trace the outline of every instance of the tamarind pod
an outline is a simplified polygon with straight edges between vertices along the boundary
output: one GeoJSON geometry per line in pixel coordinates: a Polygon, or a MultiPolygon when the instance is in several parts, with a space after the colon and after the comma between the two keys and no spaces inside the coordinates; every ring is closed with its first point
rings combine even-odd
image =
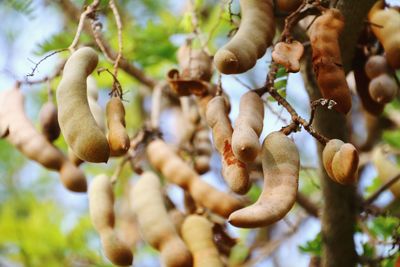
{"type": "Polygon", "coordinates": [[[377,102],[381,104],[385,104],[391,102],[396,96],[398,91],[398,87],[395,81],[391,76],[386,73],[384,73],[373,79],[371,81],[369,85],[369,93],[372,99],[377,102]]]}
{"type": "MultiPolygon", "coordinates": [[[[363,50],[358,48],[355,52],[355,56],[353,62],[354,62],[353,67],[355,81],[356,85],[356,89],[358,94],[361,101],[362,107],[369,113],[375,116],[381,114],[384,108],[384,105],[378,103],[373,100],[370,95],[368,91],[368,87],[370,81],[363,67],[366,61],[366,58],[363,50]]],[[[361,44],[366,42],[361,39],[362,40],[361,44]]]]}
{"type": "Polygon", "coordinates": [[[193,255],[194,260],[193,263],[193,267],[220,267],[224,266],[220,258],[216,245],[214,244],[213,237],[212,224],[207,219],[202,216],[196,215],[189,215],[185,220],[182,226],[182,234],[183,238],[188,246],[193,255]]]}
{"type": "MultiPolygon", "coordinates": [[[[377,147],[377,148],[373,150],[372,157],[372,162],[377,172],[379,179],[384,183],[388,182],[391,179],[396,176],[400,174],[400,169],[397,164],[389,160],[382,147],[377,147]]],[[[398,181],[395,183],[389,188],[392,193],[396,198],[400,198],[400,181],[398,181]]]]}
{"type": "Polygon", "coordinates": [[[232,147],[234,155],[241,161],[248,163],[253,162],[261,149],[259,138],[263,128],[264,110],[264,104],[260,96],[256,92],[249,91],[242,96],[240,100],[239,110],[239,114],[235,122],[232,137],[232,147]]]}
{"type": "Polygon", "coordinates": [[[198,205],[202,206],[221,216],[227,218],[233,211],[242,207],[242,203],[240,201],[226,193],[220,191],[210,185],[201,179],[197,173],[190,167],[164,142],[162,140],[156,139],[151,142],[147,147],[146,153],[150,163],[152,166],[161,172],[168,182],[173,183],[188,191],[198,205]]]}
{"type": "Polygon", "coordinates": [[[200,123],[200,124],[193,136],[193,145],[196,155],[194,159],[194,167],[196,171],[200,174],[206,173],[210,168],[210,164],[212,153],[212,147],[211,142],[209,138],[209,134],[208,127],[204,123],[200,123]]]}
{"type": "Polygon", "coordinates": [[[384,1],[380,0],[374,4],[370,11],[368,15],[368,19],[370,23],[372,31],[382,45],[385,51],[387,61],[390,66],[395,69],[400,68],[400,14],[397,10],[390,8],[384,9],[384,1]]]}
{"type": "Polygon", "coordinates": [[[106,109],[107,122],[109,131],[108,136],[109,143],[110,147],[110,152],[112,156],[119,156],[125,154],[130,147],[130,142],[129,137],[126,132],[125,125],[125,110],[120,98],[116,97],[112,97],[107,104],[106,109]]]}
{"type": "Polygon", "coordinates": [[[83,47],[74,52],[69,58],[64,66],[63,75],[57,90],[57,99],[59,112],[58,117],[61,131],[67,143],[78,157],[89,162],[107,162],[110,152],[107,139],[97,124],[90,110],[87,97],[87,77],[95,68],[98,61],[98,57],[95,51],[91,48],[87,47],[83,47]]]}
{"type": "Polygon", "coordinates": [[[95,78],[94,79],[92,75],[89,75],[87,78],[87,92],[88,100],[92,99],[93,101],[97,101],[98,99],[98,91],[97,84],[95,78]]]}
{"type": "Polygon", "coordinates": [[[163,201],[162,190],[159,179],[153,172],[144,172],[139,180],[133,188],[131,192],[131,201],[133,205],[133,209],[136,214],[143,238],[147,242],[152,246],[161,252],[163,266],[171,267],[190,266],[192,265],[192,256],[184,243],[180,238],[176,230],[174,225],[169,216],[163,201]]]}
{"type": "Polygon", "coordinates": [[[133,259],[133,255],[131,251],[127,245],[119,239],[114,229],[110,228],[104,228],[100,234],[101,241],[104,252],[106,256],[113,264],[121,266],[128,266],[132,265],[133,259]]]}
{"type": "Polygon", "coordinates": [[[89,200],[89,213],[93,226],[100,235],[102,246],[106,256],[110,261],[117,265],[131,265],[133,260],[133,255],[127,245],[118,238],[114,229],[115,218],[113,206],[114,206],[114,197],[112,185],[110,179],[105,175],[98,175],[93,180],[89,188],[88,196],[89,200]]]}
{"type": "Polygon", "coordinates": [[[68,151],[67,153],[69,161],[70,161],[76,166],[77,166],[81,165],[84,161],[78,158],[74,153],[70,147],[68,147],[68,151]]]}
{"type": "Polygon", "coordinates": [[[185,215],[179,210],[175,208],[168,211],[168,215],[171,221],[175,227],[176,230],[178,234],[180,234],[182,225],[185,219],[185,215]]]}
{"type": "Polygon", "coordinates": [[[228,221],[234,226],[246,228],[261,227],[269,225],[283,218],[290,210],[296,201],[300,164],[299,153],[297,148],[293,141],[284,134],[280,132],[273,132],[266,137],[263,143],[261,154],[262,164],[264,179],[264,185],[262,193],[255,203],[247,207],[232,213],[229,217],[228,221]]]}
{"type": "Polygon", "coordinates": [[[97,232],[101,233],[105,229],[114,227],[115,219],[113,206],[114,204],[114,197],[112,185],[110,179],[105,175],[97,175],[93,180],[90,185],[88,192],[89,204],[89,211],[92,223],[97,232]]]}
{"type": "Polygon", "coordinates": [[[351,97],[350,92],[342,65],[340,49],[338,40],[344,26],[344,18],[338,9],[327,9],[322,15],[317,18],[311,26],[308,32],[310,39],[312,50],[312,61],[314,70],[319,88],[323,97],[327,99],[332,99],[337,103],[334,107],[335,110],[345,114],[351,109],[351,97]]]}
{"type": "Polygon", "coordinates": [[[211,127],[215,146],[222,158],[222,174],[229,187],[236,193],[240,194],[244,194],[250,189],[250,183],[245,163],[236,158],[232,149],[232,138],[233,130],[228,116],[224,98],[221,96],[216,96],[208,103],[206,113],[207,124],[211,127]]]}
{"type": "Polygon", "coordinates": [[[389,72],[389,68],[387,64],[387,61],[385,57],[381,55],[374,55],[370,57],[369,57],[365,64],[365,72],[369,79],[373,79],[384,73],[388,73],[389,72]]]}
{"type": "Polygon", "coordinates": [[[256,63],[257,59],[264,55],[267,49],[272,43],[275,32],[275,25],[273,9],[273,0],[267,0],[261,1],[253,0],[240,0],[241,14],[241,21],[239,29],[230,41],[217,51],[214,57],[214,63],[220,72],[227,74],[233,74],[242,73],[252,68],[256,63]]]}
{"type": "Polygon", "coordinates": [[[100,106],[97,101],[98,99],[98,91],[95,79],[94,79],[91,75],[87,77],[87,93],[89,108],[96,122],[96,123],[102,131],[105,134],[106,130],[105,118],[103,110],[100,106]]]}
{"type": "Polygon", "coordinates": [[[200,49],[194,49],[186,44],[181,46],[178,50],[177,55],[178,63],[182,71],[182,77],[189,79],[199,79],[205,81],[210,81],[212,74],[212,59],[207,53],[200,49]]]}
{"type": "Polygon", "coordinates": [[[8,134],[5,139],[12,144],[28,158],[37,162],[48,169],[55,170],[60,172],[60,179],[64,186],[68,189],[75,192],[86,192],[87,188],[86,179],[83,172],[75,166],[69,162],[62,152],[52,145],[42,134],[37,131],[32,123],[25,114],[24,105],[24,98],[21,92],[18,88],[5,91],[4,95],[7,100],[7,104],[1,107],[3,111],[1,119],[8,127],[8,134]]]}
{"type": "Polygon", "coordinates": [[[298,8],[302,3],[304,1],[300,0],[278,0],[275,2],[276,6],[276,7],[279,11],[287,13],[291,13],[298,9],[298,8]]]}
{"type": "Polygon", "coordinates": [[[55,140],[59,137],[60,133],[60,128],[58,123],[57,114],[57,109],[55,105],[51,102],[49,101],[44,104],[41,109],[39,113],[39,120],[42,130],[43,135],[51,142],[55,140]]]}
{"type": "Polygon", "coordinates": [[[275,62],[284,66],[287,72],[297,73],[300,69],[300,60],[304,52],[304,46],[300,42],[296,41],[292,41],[291,43],[282,42],[278,42],[274,47],[272,54],[272,58],[275,62]]]}
{"type": "Polygon", "coordinates": [[[347,143],[342,145],[340,149],[334,156],[332,162],[332,171],[336,181],[341,184],[347,185],[355,183],[357,179],[356,175],[358,168],[359,159],[358,152],[352,144],[347,143]]]}
{"type": "Polygon", "coordinates": [[[326,145],[323,151],[322,158],[324,167],[329,177],[334,181],[341,184],[346,185],[353,184],[357,180],[356,174],[358,167],[359,158],[358,153],[356,149],[353,145],[349,143],[345,143],[338,139],[331,139],[326,145]]]}

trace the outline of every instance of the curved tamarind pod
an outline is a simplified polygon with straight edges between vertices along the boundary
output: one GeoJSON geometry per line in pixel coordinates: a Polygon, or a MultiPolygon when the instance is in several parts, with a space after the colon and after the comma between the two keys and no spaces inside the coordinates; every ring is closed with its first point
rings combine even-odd
{"type": "Polygon", "coordinates": [[[221,216],[227,218],[233,211],[242,207],[242,203],[240,201],[228,194],[220,191],[210,185],[201,179],[197,173],[190,167],[162,140],[157,139],[148,144],[146,152],[149,162],[164,175],[168,182],[173,183],[188,191],[197,204],[202,206],[221,216]]]}
{"type": "Polygon", "coordinates": [[[356,149],[353,145],[349,143],[345,143],[338,139],[331,139],[326,145],[323,151],[322,158],[324,167],[329,177],[334,181],[343,185],[347,185],[355,183],[357,178],[356,175],[358,167],[359,158],[358,153],[356,149]]]}
{"type": "Polygon", "coordinates": [[[387,61],[385,57],[381,55],[376,55],[369,57],[365,64],[365,72],[369,79],[373,79],[384,73],[388,73],[389,72],[389,68],[387,64],[387,61]]]}
{"type": "Polygon", "coordinates": [[[232,137],[232,147],[234,155],[241,161],[248,163],[254,161],[261,149],[259,138],[263,128],[264,110],[264,104],[260,96],[256,92],[249,91],[242,96],[240,100],[239,113],[234,126],[232,137]]]}
{"type": "Polygon", "coordinates": [[[396,96],[398,91],[398,87],[395,81],[391,76],[386,73],[384,73],[375,78],[370,81],[369,88],[369,93],[372,99],[377,102],[383,104],[385,104],[391,102],[396,96]]]}
{"type": "Polygon", "coordinates": [[[79,49],[71,55],[65,64],[61,81],[57,89],[57,99],[59,112],[58,117],[61,130],[67,143],[78,157],[89,162],[107,162],[110,152],[107,139],[97,124],[90,110],[87,98],[87,77],[95,68],[98,61],[98,57],[96,53],[92,48],[86,47],[79,49]]]}
{"type": "Polygon", "coordinates": [[[12,144],[28,158],[37,162],[46,168],[59,171],[61,181],[65,187],[72,191],[79,192],[86,192],[87,188],[86,179],[83,172],[75,166],[55,147],[40,133],[35,128],[31,121],[27,117],[24,110],[24,98],[18,87],[4,92],[4,96],[7,100],[6,105],[1,107],[2,110],[0,119],[7,126],[8,132],[6,139],[12,144]]]}
{"type": "Polygon", "coordinates": [[[108,259],[116,265],[131,265],[133,260],[133,256],[131,251],[125,243],[118,238],[114,229],[115,219],[113,205],[114,207],[114,197],[112,185],[110,179],[105,175],[98,175],[93,180],[89,188],[88,196],[89,200],[89,211],[92,223],[94,227],[100,236],[103,249],[108,259]]]}
{"type": "Polygon", "coordinates": [[[200,49],[195,49],[190,47],[190,46],[186,44],[181,46],[178,50],[177,55],[178,63],[182,71],[182,78],[189,79],[199,79],[205,81],[210,81],[212,74],[212,59],[207,53],[200,49]]]}
{"type": "Polygon", "coordinates": [[[97,101],[98,99],[98,92],[96,82],[94,78],[90,75],[87,79],[87,94],[89,107],[92,114],[96,122],[96,123],[102,131],[104,133],[106,132],[106,128],[105,117],[103,110],[97,101]]]}
{"type": "Polygon", "coordinates": [[[216,246],[213,240],[213,236],[212,225],[205,217],[197,215],[189,215],[185,220],[182,226],[182,235],[189,248],[193,255],[194,260],[193,263],[193,267],[220,267],[224,266],[221,260],[216,246]]]}
{"type": "Polygon", "coordinates": [[[300,5],[301,5],[303,1],[301,0],[278,0],[275,2],[276,6],[276,7],[279,11],[287,13],[292,13],[293,11],[297,10],[300,5]]]}
{"type": "Polygon", "coordinates": [[[236,158],[233,152],[232,145],[232,138],[233,130],[227,113],[227,109],[224,98],[221,96],[216,96],[207,104],[206,117],[207,123],[212,129],[212,133],[216,149],[220,153],[222,160],[222,174],[229,187],[236,193],[240,194],[244,194],[250,189],[250,183],[245,163],[236,158]]]}
{"type": "Polygon", "coordinates": [[[229,222],[234,226],[246,228],[260,227],[269,225],[283,218],[290,210],[296,201],[300,164],[299,153],[297,148],[293,141],[284,134],[280,132],[273,132],[266,137],[263,143],[261,154],[262,164],[264,179],[264,185],[263,190],[258,200],[253,204],[245,208],[236,211],[229,216],[229,222]]]}
{"type": "Polygon", "coordinates": [[[284,66],[287,72],[297,73],[300,69],[300,60],[304,52],[304,46],[300,42],[296,41],[292,41],[291,43],[282,42],[278,42],[274,47],[272,54],[272,58],[275,62],[284,66]]]}
{"type": "Polygon", "coordinates": [[[133,188],[130,195],[133,209],[137,216],[143,239],[156,249],[160,251],[163,265],[169,267],[192,266],[192,257],[184,242],[180,238],[175,227],[168,214],[163,200],[161,184],[158,177],[153,172],[144,172],[139,180],[133,188]]]}
{"type": "Polygon", "coordinates": [[[110,147],[110,154],[113,156],[118,156],[122,155],[126,153],[130,147],[130,141],[129,137],[126,132],[125,125],[125,110],[120,98],[116,97],[112,97],[107,104],[106,109],[107,123],[109,131],[108,136],[108,140],[110,147]]]}
{"type": "MultiPolygon", "coordinates": [[[[374,166],[376,169],[378,176],[383,183],[385,183],[392,179],[394,177],[400,174],[400,169],[397,164],[389,160],[382,147],[377,147],[377,148],[373,150],[372,157],[372,162],[374,166]]],[[[389,188],[392,193],[396,198],[400,198],[400,181],[398,181],[395,183],[389,188]]]]}
{"type": "Polygon", "coordinates": [[[59,137],[60,133],[60,128],[58,123],[57,114],[57,109],[55,105],[51,102],[49,101],[44,104],[41,109],[39,113],[39,120],[42,130],[43,135],[51,142],[55,140],[59,137]]]}
{"type": "Polygon", "coordinates": [[[195,132],[193,138],[193,145],[196,155],[194,159],[194,168],[199,174],[203,174],[209,171],[210,167],[210,163],[212,154],[212,147],[211,142],[209,136],[209,130],[206,124],[200,122],[200,123],[195,132]]]}
{"type": "Polygon", "coordinates": [[[273,0],[267,0],[260,1],[254,0],[240,0],[241,14],[241,21],[239,29],[232,39],[228,43],[218,50],[214,57],[214,63],[220,72],[226,74],[233,74],[242,73],[252,68],[256,63],[257,59],[264,55],[267,49],[272,43],[275,32],[275,26],[273,6],[273,0]]]}
{"type": "Polygon", "coordinates": [[[394,9],[390,8],[384,9],[384,1],[380,0],[372,7],[368,15],[368,19],[370,23],[372,31],[382,45],[385,51],[388,63],[391,67],[395,69],[400,68],[400,13],[394,9]]]}
{"type": "Polygon", "coordinates": [[[337,103],[334,107],[335,110],[345,114],[351,109],[351,97],[350,92],[342,65],[339,43],[339,36],[343,29],[344,25],[344,18],[338,9],[327,9],[322,15],[317,18],[311,26],[308,32],[310,39],[312,50],[312,62],[318,85],[322,95],[324,98],[333,100],[337,103]]]}

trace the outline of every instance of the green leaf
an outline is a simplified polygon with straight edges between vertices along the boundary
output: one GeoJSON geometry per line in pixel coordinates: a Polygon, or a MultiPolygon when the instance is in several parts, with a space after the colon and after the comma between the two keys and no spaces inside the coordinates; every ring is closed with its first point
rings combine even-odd
{"type": "Polygon", "coordinates": [[[317,256],[321,256],[322,249],[321,251],[322,245],[322,237],[321,233],[318,233],[316,237],[313,240],[307,241],[305,245],[301,245],[300,244],[299,249],[301,252],[317,256]]]}
{"type": "Polygon", "coordinates": [[[384,131],[383,136],[383,140],[389,144],[390,145],[396,148],[400,148],[400,130],[396,130],[394,131],[384,131]]]}

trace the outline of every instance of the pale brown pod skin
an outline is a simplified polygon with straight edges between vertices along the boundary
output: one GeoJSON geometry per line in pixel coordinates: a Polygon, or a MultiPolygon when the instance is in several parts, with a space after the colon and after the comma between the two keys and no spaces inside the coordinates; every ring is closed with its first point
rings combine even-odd
{"type": "Polygon", "coordinates": [[[131,265],[133,260],[133,254],[127,245],[119,239],[114,228],[115,221],[114,208],[114,195],[112,185],[110,179],[105,175],[98,175],[93,180],[89,188],[88,196],[89,200],[89,212],[93,226],[99,234],[104,252],[108,259],[113,263],[117,265],[131,265]]]}
{"type": "Polygon", "coordinates": [[[261,149],[261,145],[259,141],[259,137],[263,129],[264,111],[264,103],[260,96],[256,92],[249,91],[242,96],[240,100],[239,110],[239,114],[235,122],[232,137],[232,147],[234,155],[241,161],[247,163],[253,162],[261,149]]]}
{"type": "Polygon", "coordinates": [[[69,161],[64,155],[64,154],[55,147],[40,133],[36,129],[25,113],[24,106],[24,97],[18,88],[5,91],[2,95],[7,100],[6,104],[0,107],[0,121],[6,125],[8,133],[5,139],[12,144],[28,158],[37,162],[46,168],[60,172],[60,177],[61,181],[65,187],[72,191],[79,192],[86,192],[87,188],[86,179],[83,172],[69,161]]]}
{"type": "Polygon", "coordinates": [[[228,194],[220,191],[210,185],[201,179],[197,173],[190,167],[163,141],[159,139],[156,139],[149,143],[146,151],[150,164],[163,174],[168,182],[173,183],[188,191],[197,204],[204,207],[221,216],[227,218],[233,211],[242,207],[242,203],[240,201],[228,194]]]}
{"type": "Polygon", "coordinates": [[[384,73],[375,78],[370,81],[369,88],[369,93],[372,99],[378,103],[383,104],[385,104],[391,102],[396,96],[398,92],[398,87],[395,81],[389,74],[385,73],[384,73]]]}
{"type": "Polygon", "coordinates": [[[58,123],[57,114],[57,109],[55,105],[51,101],[47,101],[42,107],[39,113],[39,120],[43,135],[47,138],[46,139],[52,142],[58,138],[60,134],[60,128],[58,123]]]}
{"type": "Polygon", "coordinates": [[[120,156],[126,153],[130,147],[130,141],[129,137],[126,132],[125,125],[125,110],[121,100],[119,97],[112,97],[107,104],[106,111],[107,123],[109,131],[108,136],[108,140],[110,147],[110,152],[111,156],[120,156]]]}
{"type": "Polygon", "coordinates": [[[368,19],[370,23],[370,27],[377,38],[382,45],[385,51],[386,56],[388,63],[392,68],[396,69],[400,68],[400,30],[399,32],[400,24],[400,13],[396,10],[392,8],[384,9],[384,1],[380,0],[372,7],[368,15],[368,19]]]}
{"type": "Polygon", "coordinates": [[[201,122],[200,123],[195,132],[193,137],[193,141],[192,141],[196,156],[195,155],[194,162],[194,168],[199,174],[203,174],[209,171],[210,167],[210,163],[212,154],[212,145],[209,136],[209,131],[208,126],[201,122]]]}
{"type": "Polygon", "coordinates": [[[308,32],[310,39],[312,50],[312,60],[314,71],[316,75],[318,85],[322,95],[324,98],[333,100],[337,103],[334,107],[334,109],[344,114],[348,113],[351,108],[351,97],[350,92],[342,65],[339,43],[339,36],[344,27],[344,18],[338,9],[327,9],[322,15],[318,17],[311,26],[308,32]]]}
{"type": "Polygon", "coordinates": [[[67,143],[78,157],[83,160],[90,162],[107,162],[110,152],[109,146],[106,137],[97,124],[90,110],[87,97],[87,78],[96,67],[98,62],[98,57],[95,51],[91,48],[87,47],[83,47],[74,52],[69,58],[64,66],[63,75],[57,90],[58,116],[61,131],[67,143]]]}
{"type": "Polygon", "coordinates": [[[272,58],[275,62],[284,66],[287,72],[297,73],[300,69],[300,60],[304,52],[304,46],[300,42],[296,41],[292,41],[291,43],[282,42],[278,42],[274,47],[272,54],[272,58]]]}
{"type": "Polygon", "coordinates": [[[130,196],[133,209],[137,216],[137,218],[143,239],[156,249],[160,251],[162,260],[163,266],[169,267],[192,266],[192,257],[184,242],[181,240],[173,223],[169,216],[163,200],[162,189],[159,179],[153,172],[144,172],[139,180],[133,188],[130,196]]]}
{"type": "MultiPolygon", "coordinates": [[[[377,148],[373,150],[372,157],[372,162],[377,171],[379,179],[384,183],[388,182],[391,179],[396,176],[400,174],[400,169],[398,165],[387,158],[387,156],[382,147],[377,147],[377,148]]],[[[389,188],[392,193],[396,198],[400,198],[400,181],[398,181],[395,183],[389,188]]]]}
{"type": "Polygon", "coordinates": [[[385,57],[381,55],[375,55],[370,57],[369,57],[364,67],[365,71],[366,74],[369,79],[373,79],[384,73],[388,73],[389,72],[389,68],[387,64],[387,61],[385,57]]]}
{"type": "Polygon", "coordinates": [[[359,158],[358,153],[356,149],[353,145],[349,143],[345,143],[338,139],[331,139],[326,145],[323,151],[322,158],[324,167],[329,177],[334,181],[343,185],[347,185],[354,184],[357,179],[356,175],[358,168],[359,158]]]}
{"type": "Polygon", "coordinates": [[[196,215],[189,215],[185,220],[182,226],[182,235],[189,248],[193,255],[194,260],[193,263],[193,267],[222,267],[224,266],[221,260],[216,246],[213,239],[212,223],[202,216],[196,215]]]}
{"type": "Polygon", "coordinates": [[[87,77],[87,94],[89,107],[92,114],[96,122],[96,123],[102,131],[104,134],[106,131],[105,115],[101,106],[97,103],[98,97],[98,91],[95,79],[91,76],[91,75],[87,77]]]}
{"type": "Polygon", "coordinates": [[[250,69],[255,65],[258,58],[262,57],[265,53],[267,48],[272,44],[272,40],[275,34],[275,27],[273,1],[269,0],[257,1],[259,0],[240,0],[241,14],[241,21],[239,29],[230,41],[217,51],[214,57],[214,63],[220,72],[226,74],[236,74],[245,72],[250,69]]]}
{"type": "Polygon", "coordinates": [[[295,203],[297,194],[300,164],[300,159],[298,149],[291,139],[281,132],[273,132],[266,137],[263,143],[261,154],[262,165],[264,178],[264,185],[263,190],[258,200],[253,204],[240,210],[236,211],[229,216],[229,223],[237,227],[248,228],[263,227],[276,222],[284,217],[288,213],[295,203]]]}
{"type": "Polygon", "coordinates": [[[181,69],[181,74],[183,78],[192,79],[199,79],[205,81],[210,81],[212,74],[212,59],[207,53],[200,49],[195,49],[190,47],[190,46],[185,44],[181,46],[178,50],[177,55],[178,63],[181,69]]]}
{"type": "Polygon", "coordinates": [[[217,96],[208,102],[206,113],[206,118],[208,126],[212,128],[212,134],[215,146],[218,152],[220,153],[222,162],[222,174],[229,187],[236,193],[240,194],[244,194],[250,189],[250,183],[245,163],[236,158],[233,152],[232,145],[232,138],[233,130],[227,113],[227,109],[224,98],[221,96],[217,96]]]}

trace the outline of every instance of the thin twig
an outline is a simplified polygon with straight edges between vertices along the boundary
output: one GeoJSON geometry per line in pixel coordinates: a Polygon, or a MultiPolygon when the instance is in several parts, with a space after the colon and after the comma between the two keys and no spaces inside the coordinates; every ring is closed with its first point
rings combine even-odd
{"type": "Polygon", "coordinates": [[[130,155],[128,154],[126,154],[117,166],[110,180],[113,185],[115,184],[122,171],[124,166],[130,159],[130,155]]]}
{"type": "Polygon", "coordinates": [[[311,113],[310,118],[308,124],[308,126],[311,126],[314,118],[315,117],[315,113],[318,106],[322,106],[323,107],[327,106],[327,109],[332,109],[334,105],[338,104],[333,100],[329,99],[320,98],[311,102],[311,113]]]}
{"type": "Polygon", "coordinates": [[[62,60],[57,66],[54,72],[50,75],[48,75],[40,79],[30,81],[27,76],[25,79],[26,80],[20,81],[18,83],[30,85],[38,84],[53,80],[55,77],[59,76],[63,69],[66,62],[66,60],[62,60]]]}
{"type": "Polygon", "coordinates": [[[159,129],[159,125],[161,109],[161,104],[162,94],[163,88],[167,85],[166,82],[159,82],[154,88],[152,96],[151,116],[151,129],[153,130],[157,130],[159,129]]]}
{"type": "Polygon", "coordinates": [[[364,201],[363,205],[364,207],[368,206],[374,202],[382,193],[388,189],[394,184],[398,181],[400,180],[400,173],[390,179],[384,184],[374,193],[364,201]]]}
{"type": "Polygon", "coordinates": [[[30,73],[25,76],[30,77],[34,76],[34,74],[40,64],[47,59],[52,56],[56,54],[67,50],[68,49],[59,49],[61,50],[57,50],[52,52],[41,59],[40,58],[39,62],[35,63],[35,65],[32,69],[31,73],[30,73]]]}
{"type": "Polygon", "coordinates": [[[122,56],[123,47],[122,34],[122,24],[120,15],[117,8],[114,0],[110,0],[109,5],[112,10],[113,14],[114,14],[115,20],[117,26],[118,42],[118,49],[117,58],[115,59],[114,68],[114,73],[115,77],[118,77],[118,71],[120,60],[122,56]]]}

